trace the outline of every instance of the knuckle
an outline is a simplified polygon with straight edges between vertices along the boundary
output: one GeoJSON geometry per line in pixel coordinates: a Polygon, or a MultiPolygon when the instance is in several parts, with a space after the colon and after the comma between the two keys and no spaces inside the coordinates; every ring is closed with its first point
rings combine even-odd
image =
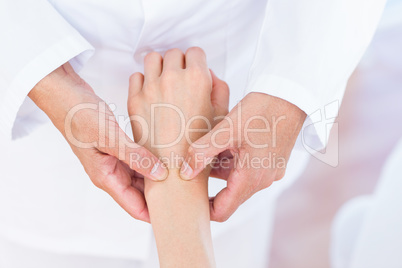
{"type": "Polygon", "coordinates": [[[143,219],[145,215],[146,210],[145,208],[141,210],[136,212],[135,214],[134,212],[134,218],[138,220],[142,220],[143,219]]]}
{"type": "Polygon", "coordinates": [[[108,178],[109,175],[104,175],[107,173],[103,172],[103,174],[96,177],[94,178],[96,179],[92,179],[93,184],[98,188],[106,192],[109,192],[111,188],[111,180],[109,179],[108,178]]]}
{"type": "Polygon", "coordinates": [[[223,206],[219,205],[214,205],[213,208],[213,220],[219,222],[223,222],[227,221],[236,210],[242,202],[240,202],[237,200],[233,200],[228,204],[223,206]]]}
{"type": "Polygon", "coordinates": [[[154,51],[149,53],[145,56],[145,61],[155,60],[159,60],[163,57],[157,52],[154,51]]]}
{"type": "Polygon", "coordinates": [[[188,73],[190,77],[190,78],[195,79],[193,78],[197,79],[204,78],[206,81],[208,77],[207,71],[199,65],[194,65],[188,68],[188,73]]]}
{"type": "Polygon", "coordinates": [[[215,216],[215,221],[218,222],[222,223],[228,220],[230,216],[229,213],[223,213],[215,216]]]}
{"type": "Polygon", "coordinates": [[[229,86],[227,83],[228,82],[222,81],[222,89],[225,90],[225,91],[228,95],[230,93],[229,86]]]}
{"type": "Polygon", "coordinates": [[[96,179],[92,179],[92,181],[95,187],[99,188],[100,189],[104,189],[102,187],[102,183],[99,181],[101,180],[99,180],[95,178],[96,179]]]}
{"type": "Polygon", "coordinates": [[[107,179],[102,180],[101,185],[103,190],[109,193],[113,188],[112,181],[113,180],[109,179],[105,178],[107,179]]]}
{"type": "Polygon", "coordinates": [[[203,49],[199,47],[195,46],[196,47],[190,47],[187,51],[187,53],[191,53],[198,54],[204,56],[205,56],[205,53],[203,49]]]}
{"type": "Polygon", "coordinates": [[[269,179],[266,179],[262,180],[262,181],[258,190],[266,189],[267,188],[271,186],[273,182],[274,181],[269,179]]]}
{"type": "Polygon", "coordinates": [[[183,54],[183,52],[178,48],[173,48],[168,50],[167,50],[165,54],[165,56],[171,54],[176,54],[174,55],[179,54],[183,54]]]}
{"type": "Polygon", "coordinates": [[[225,115],[229,113],[229,109],[227,107],[223,107],[225,108],[222,108],[222,114],[225,115]]]}
{"type": "Polygon", "coordinates": [[[142,73],[138,72],[135,73],[130,76],[130,82],[132,83],[138,81],[136,80],[142,79],[143,76],[142,73]]]}
{"type": "Polygon", "coordinates": [[[277,170],[275,176],[274,175],[274,180],[277,181],[281,180],[285,175],[286,171],[285,169],[279,169],[281,170],[277,170]]]}

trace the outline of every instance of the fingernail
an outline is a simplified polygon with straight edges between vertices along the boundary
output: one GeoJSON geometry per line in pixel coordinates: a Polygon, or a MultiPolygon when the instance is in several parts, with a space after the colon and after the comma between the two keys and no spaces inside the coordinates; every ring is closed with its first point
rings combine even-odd
{"type": "Polygon", "coordinates": [[[150,173],[151,176],[154,180],[161,181],[165,180],[168,174],[168,173],[165,167],[159,162],[157,162],[153,167],[150,173]]]}
{"type": "Polygon", "coordinates": [[[181,168],[180,173],[182,179],[187,180],[191,180],[192,178],[193,170],[190,166],[186,161],[184,161],[181,168]]]}

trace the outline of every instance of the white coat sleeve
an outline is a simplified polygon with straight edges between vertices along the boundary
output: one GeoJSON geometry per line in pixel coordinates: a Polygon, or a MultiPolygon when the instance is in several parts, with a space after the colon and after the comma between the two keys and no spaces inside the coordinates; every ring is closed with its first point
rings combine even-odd
{"type": "Polygon", "coordinates": [[[30,99],[26,96],[32,88],[45,76],[66,62],[70,62],[77,71],[92,54],[93,48],[53,7],[47,0],[0,0],[0,119],[0,138],[9,139],[24,135],[28,133],[27,129],[34,127],[29,119],[29,114],[22,115],[18,114],[20,107],[25,103],[29,104],[30,99]],[[19,117],[27,116],[27,120],[19,117]]]}
{"type": "Polygon", "coordinates": [[[249,75],[246,93],[255,92],[261,92],[281,98],[295,104],[308,115],[305,125],[313,125],[309,131],[305,128],[309,140],[318,150],[326,145],[330,129],[337,114],[337,109],[342,99],[347,81],[359,62],[371,40],[381,16],[386,0],[268,0],[266,7],[265,15],[259,38],[257,50],[249,75]]]}

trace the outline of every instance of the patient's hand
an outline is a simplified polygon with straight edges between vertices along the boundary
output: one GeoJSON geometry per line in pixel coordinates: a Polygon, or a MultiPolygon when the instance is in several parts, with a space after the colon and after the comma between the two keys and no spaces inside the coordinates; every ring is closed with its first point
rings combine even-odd
{"type": "Polygon", "coordinates": [[[161,267],[215,267],[210,229],[210,219],[208,191],[207,187],[209,170],[207,169],[190,182],[180,179],[180,166],[190,144],[208,132],[219,120],[214,117],[227,115],[229,90],[226,84],[220,80],[208,69],[204,52],[198,48],[190,48],[185,55],[178,49],[169,50],[163,58],[157,53],[150,53],[145,59],[145,76],[136,72],[130,79],[130,89],[128,103],[129,114],[131,115],[134,138],[136,142],[145,146],[163,161],[169,167],[169,175],[165,181],[156,183],[146,180],[144,191],[156,240],[161,267]]]}
{"type": "Polygon", "coordinates": [[[148,54],[145,59],[145,77],[140,73],[135,73],[130,79],[130,88],[128,102],[128,113],[133,116],[132,124],[135,141],[152,151],[155,155],[163,157],[170,169],[178,169],[182,163],[173,157],[178,156],[183,157],[187,151],[189,144],[196,140],[208,132],[221,120],[228,112],[228,102],[229,90],[226,84],[209,71],[204,52],[199,48],[189,48],[185,55],[178,49],[174,49],[167,51],[164,57],[155,52],[148,54]],[[144,120],[139,119],[141,116],[144,120]]]}

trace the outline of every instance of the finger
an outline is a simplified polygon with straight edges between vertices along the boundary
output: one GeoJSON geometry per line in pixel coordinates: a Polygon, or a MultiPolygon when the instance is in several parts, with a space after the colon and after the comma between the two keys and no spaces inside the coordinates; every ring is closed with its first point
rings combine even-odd
{"type": "Polygon", "coordinates": [[[115,191],[110,194],[115,201],[128,213],[134,218],[143,221],[150,223],[149,211],[148,210],[145,199],[144,194],[134,187],[129,186],[116,191],[115,191]]]}
{"type": "Polygon", "coordinates": [[[168,171],[163,163],[146,148],[135,143],[119,128],[118,133],[119,137],[117,141],[119,146],[107,147],[105,149],[106,153],[114,156],[120,160],[125,163],[132,169],[140,173],[145,177],[149,178],[155,181],[160,181],[165,180],[168,175],[168,171]]]}
{"type": "Polygon", "coordinates": [[[220,160],[213,164],[211,163],[212,168],[210,173],[210,177],[212,177],[220,179],[227,180],[232,171],[234,167],[234,159],[225,159],[224,161],[220,160]]]}
{"type": "Polygon", "coordinates": [[[131,177],[126,171],[122,164],[118,160],[113,173],[109,173],[103,183],[102,188],[128,213],[135,218],[143,221],[150,222],[149,214],[144,196],[139,190],[132,186],[132,182],[131,177]]]}
{"type": "Polygon", "coordinates": [[[222,80],[219,79],[211,69],[210,71],[212,79],[212,87],[211,98],[211,102],[214,108],[218,111],[217,115],[225,115],[228,113],[229,99],[229,94],[230,94],[228,85],[222,80]]]}
{"type": "Polygon", "coordinates": [[[131,186],[135,187],[137,189],[142,193],[144,193],[144,177],[139,173],[133,170],[125,163],[120,161],[120,162],[124,168],[131,178],[131,186]]]}
{"type": "Polygon", "coordinates": [[[161,75],[163,58],[162,57],[159,53],[155,52],[150,52],[152,53],[147,54],[144,60],[144,70],[145,80],[152,80],[156,79],[161,75]]]}
{"type": "Polygon", "coordinates": [[[185,55],[185,59],[186,69],[199,68],[199,69],[207,71],[208,69],[205,52],[200,48],[198,47],[191,47],[186,51],[185,55]]]}
{"type": "Polygon", "coordinates": [[[126,148],[126,154],[124,162],[126,162],[130,167],[144,176],[144,177],[149,178],[155,181],[162,181],[166,179],[168,175],[168,171],[165,165],[156,157],[149,151],[143,147],[137,148],[126,148]]]}
{"type": "Polygon", "coordinates": [[[176,48],[175,49],[171,49],[166,52],[163,59],[163,70],[171,70],[184,69],[185,65],[185,57],[183,53],[180,49],[176,48]]]}
{"type": "Polygon", "coordinates": [[[233,170],[230,175],[228,179],[227,187],[221,190],[215,197],[210,200],[210,214],[211,220],[215,221],[222,222],[226,221],[237,209],[240,205],[252,195],[254,188],[253,184],[249,182],[247,177],[242,174],[246,172],[233,170]]]}
{"type": "Polygon", "coordinates": [[[182,179],[186,180],[190,180],[199,174],[206,166],[212,162],[215,156],[224,151],[228,149],[232,149],[235,141],[232,139],[235,138],[231,136],[230,125],[227,120],[224,120],[219,123],[208,133],[190,145],[186,156],[181,168],[180,173],[182,179]]]}
{"type": "Polygon", "coordinates": [[[144,81],[144,77],[142,73],[141,73],[138,72],[131,75],[129,81],[129,100],[130,100],[137,94],[142,90],[144,81]]]}
{"type": "Polygon", "coordinates": [[[211,168],[210,176],[216,178],[220,179],[227,180],[231,172],[235,166],[234,163],[234,158],[230,151],[231,150],[226,150],[218,155],[210,164],[211,168]]]}
{"type": "Polygon", "coordinates": [[[131,186],[138,190],[143,194],[144,194],[145,185],[144,178],[135,177],[131,177],[132,179],[132,181],[131,186]]]}

